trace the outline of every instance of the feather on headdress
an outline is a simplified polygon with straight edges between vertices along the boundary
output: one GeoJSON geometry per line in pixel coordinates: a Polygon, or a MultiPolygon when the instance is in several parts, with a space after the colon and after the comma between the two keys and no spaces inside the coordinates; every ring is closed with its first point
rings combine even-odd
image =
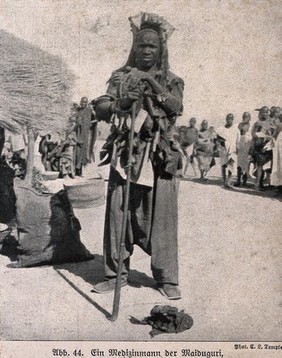
{"type": "Polygon", "coordinates": [[[148,28],[156,30],[159,34],[159,35],[163,35],[166,41],[170,36],[171,36],[175,29],[169,22],[162,17],[158,15],[153,13],[149,13],[141,12],[141,13],[135,16],[129,17],[129,19],[131,26],[133,34],[136,35],[140,30],[148,28]]]}

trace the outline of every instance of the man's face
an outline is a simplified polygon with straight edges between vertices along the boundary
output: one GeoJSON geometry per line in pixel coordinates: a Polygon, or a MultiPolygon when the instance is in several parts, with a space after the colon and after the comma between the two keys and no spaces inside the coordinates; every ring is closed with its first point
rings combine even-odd
{"type": "Polygon", "coordinates": [[[205,130],[208,128],[208,122],[205,120],[204,120],[201,125],[202,129],[205,130]]]}
{"type": "Polygon", "coordinates": [[[192,118],[191,120],[190,118],[190,125],[191,127],[195,127],[196,123],[196,119],[192,118]]]}
{"type": "Polygon", "coordinates": [[[282,111],[280,107],[276,107],[274,111],[272,112],[274,112],[274,116],[275,118],[279,118],[280,114],[281,116],[282,111]]]}
{"type": "Polygon", "coordinates": [[[260,111],[259,116],[262,120],[263,118],[263,120],[268,118],[269,111],[268,107],[263,107],[260,111]]]}
{"type": "Polygon", "coordinates": [[[154,66],[157,62],[159,57],[160,51],[160,44],[158,35],[154,32],[148,30],[144,30],[137,35],[136,43],[134,48],[136,56],[137,64],[138,69],[143,70],[147,70],[154,66]]]}
{"type": "Polygon", "coordinates": [[[86,107],[88,103],[88,99],[86,97],[82,97],[84,98],[81,98],[80,104],[81,108],[85,108],[86,107]]]}
{"type": "Polygon", "coordinates": [[[249,114],[244,114],[242,119],[244,124],[245,124],[249,123],[251,118],[249,114]]]}
{"type": "Polygon", "coordinates": [[[230,116],[229,114],[226,118],[226,123],[229,127],[233,125],[234,116],[230,114],[230,116]]]}

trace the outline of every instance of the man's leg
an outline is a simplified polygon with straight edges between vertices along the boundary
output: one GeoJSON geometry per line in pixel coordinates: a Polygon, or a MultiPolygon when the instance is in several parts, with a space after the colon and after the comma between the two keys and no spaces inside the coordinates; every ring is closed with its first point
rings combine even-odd
{"type": "Polygon", "coordinates": [[[234,185],[234,186],[239,187],[241,185],[241,181],[242,171],[241,167],[237,167],[237,181],[234,185]]]}
{"type": "Polygon", "coordinates": [[[177,204],[178,184],[177,180],[174,176],[172,179],[167,179],[159,178],[156,180],[154,197],[155,201],[151,238],[151,245],[152,249],[151,258],[151,267],[154,277],[158,284],[160,291],[170,299],[177,299],[181,298],[181,294],[178,288],[178,243],[177,239],[178,229],[178,209],[177,204]]]}
{"type": "Polygon", "coordinates": [[[183,176],[185,177],[189,166],[189,162],[190,160],[189,156],[185,156],[183,159],[183,162],[185,159],[185,164],[183,172],[183,176]]]}
{"type": "Polygon", "coordinates": [[[226,165],[222,165],[221,169],[222,173],[223,185],[227,184],[226,183],[226,165]]]}
{"type": "MultiPolygon", "coordinates": [[[[107,201],[104,232],[104,259],[105,281],[99,283],[93,287],[93,291],[99,293],[105,293],[113,291],[115,288],[116,279],[118,267],[120,243],[123,215],[123,205],[125,182],[115,170],[111,168],[109,179],[107,201]]],[[[129,261],[133,248],[127,237],[126,238],[124,253],[124,261],[122,271],[122,286],[127,285],[127,278],[129,270],[129,261]]]]}
{"type": "Polygon", "coordinates": [[[257,170],[257,175],[255,187],[256,190],[262,190],[264,189],[263,182],[264,173],[262,167],[262,165],[258,165],[257,170]]]}
{"type": "Polygon", "coordinates": [[[195,178],[197,176],[197,172],[195,163],[193,157],[190,161],[194,174],[195,178]]]}
{"type": "Polygon", "coordinates": [[[226,184],[224,185],[228,188],[232,188],[231,183],[232,172],[229,170],[228,169],[226,184]]]}
{"type": "Polygon", "coordinates": [[[82,159],[83,149],[83,145],[79,144],[77,144],[75,150],[75,175],[78,176],[82,176],[82,159]]]}
{"type": "Polygon", "coordinates": [[[245,172],[243,175],[243,181],[242,186],[246,186],[247,184],[248,174],[245,172]]]}

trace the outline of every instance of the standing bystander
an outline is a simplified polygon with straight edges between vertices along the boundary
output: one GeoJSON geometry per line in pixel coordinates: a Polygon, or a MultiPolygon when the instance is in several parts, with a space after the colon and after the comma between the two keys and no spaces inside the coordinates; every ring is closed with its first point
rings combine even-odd
{"type": "Polygon", "coordinates": [[[233,124],[234,120],[234,115],[230,112],[226,117],[226,122],[224,126],[217,129],[216,132],[218,136],[221,166],[223,183],[224,187],[228,188],[232,188],[231,183],[231,178],[234,171],[234,165],[236,161],[236,145],[239,135],[239,131],[237,127],[233,124]]]}
{"type": "Polygon", "coordinates": [[[93,129],[92,130],[94,120],[93,116],[93,112],[91,108],[88,104],[88,100],[87,97],[82,97],[80,103],[80,107],[78,107],[77,112],[76,135],[76,140],[77,142],[75,148],[75,175],[82,176],[82,171],[85,166],[92,161],[93,157],[93,153],[94,147],[93,149],[91,137],[93,129]]]}

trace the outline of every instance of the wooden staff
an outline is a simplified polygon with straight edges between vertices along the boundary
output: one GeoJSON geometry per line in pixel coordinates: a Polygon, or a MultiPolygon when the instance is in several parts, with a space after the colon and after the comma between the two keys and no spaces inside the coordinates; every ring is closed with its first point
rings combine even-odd
{"type": "Polygon", "coordinates": [[[118,267],[116,282],[114,298],[113,309],[112,315],[110,318],[111,321],[116,321],[118,316],[120,301],[121,288],[122,272],[124,260],[124,256],[125,240],[127,226],[128,214],[128,208],[130,192],[131,171],[132,167],[132,159],[134,132],[135,121],[136,117],[136,112],[137,102],[135,101],[132,106],[131,115],[131,124],[129,140],[129,149],[127,171],[124,202],[122,227],[119,250],[118,267]]]}

